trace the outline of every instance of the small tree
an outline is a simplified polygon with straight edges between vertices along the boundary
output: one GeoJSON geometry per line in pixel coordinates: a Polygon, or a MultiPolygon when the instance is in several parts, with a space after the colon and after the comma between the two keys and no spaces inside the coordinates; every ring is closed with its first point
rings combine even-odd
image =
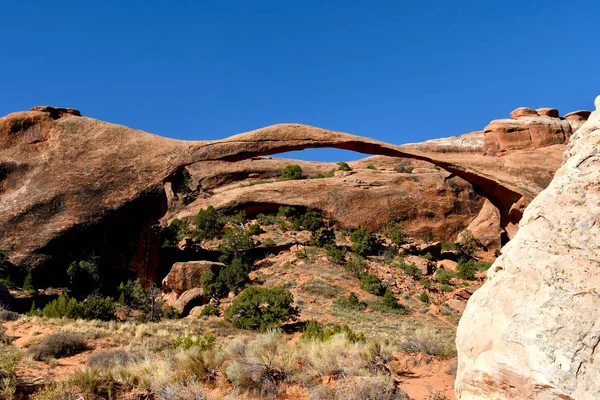
{"type": "Polygon", "coordinates": [[[100,280],[98,269],[94,262],[84,261],[75,262],[75,261],[68,266],[67,272],[70,282],[70,286],[71,292],[75,297],[82,298],[97,290],[100,280]]]}
{"type": "Polygon", "coordinates": [[[296,164],[289,164],[291,165],[286,165],[283,169],[281,175],[284,180],[293,180],[302,179],[302,170],[300,166],[296,164]]]}
{"type": "Polygon", "coordinates": [[[295,321],[300,311],[292,305],[294,301],[291,292],[279,286],[271,288],[265,288],[253,286],[243,291],[232,303],[230,307],[225,311],[224,316],[226,320],[232,322],[233,326],[237,328],[259,330],[263,331],[269,328],[277,327],[287,320],[291,319],[295,321]]]}
{"type": "Polygon", "coordinates": [[[196,239],[201,241],[215,238],[220,232],[224,224],[222,214],[212,206],[209,206],[205,209],[200,209],[194,221],[194,225],[196,226],[196,231],[195,235],[196,239]]]}
{"type": "Polygon", "coordinates": [[[381,243],[377,237],[369,231],[365,229],[357,229],[351,234],[350,239],[352,243],[352,250],[357,254],[364,257],[375,254],[378,252],[381,247],[381,243]]]}
{"type": "Polygon", "coordinates": [[[377,276],[370,274],[365,274],[360,281],[360,288],[370,293],[375,295],[380,296],[384,293],[385,287],[382,283],[377,276]]]}
{"type": "Polygon", "coordinates": [[[25,278],[22,289],[25,291],[30,292],[35,290],[34,286],[33,285],[33,280],[31,271],[29,271],[25,278]]]}

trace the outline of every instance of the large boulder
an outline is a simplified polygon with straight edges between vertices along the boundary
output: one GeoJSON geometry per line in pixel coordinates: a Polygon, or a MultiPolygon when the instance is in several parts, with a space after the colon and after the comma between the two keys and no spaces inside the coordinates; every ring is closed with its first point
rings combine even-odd
{"type": "Polygon", "coordinates": [[[178,262],[174,264],[169,272],[162,282],[162,287],[165,292],[172,291],[180,295],[189,290],[195,288],[201,288],[202,285],[201,280],[203,274],[211,269],[216,268],[224,267],[224,264],[210,261],[190,261],[186,262],[178,262]]]}
{"type": "Polygon", "coordinates": [[[201,305],[208,304],[208,300],[203,294],[203,290],[200,288],[194,288],[185,292],[174,302],[173,306],[182,316],[186,316],[193,308],[201,305]]]}
{"type": "Polygon", "coordinates": [[[517,234],[503,249],[502,254],[488,271],[488,280],[469,300],[457,330],[458,369],[455,388],[458,399],[596,399],[600,390],[600,294],[600,97],[596,99],[596,110],[589,119],[572,137],[564,156],[564,162],[549,186],[529,204],[525,211],[517,234]]]}
{"type": "Polygon", "coordinates": [[[503,231],[501,223],[499,210],[490,202],[486,200],[477,217],[473,219],[465,231],[461,232],[458,237],[459,241],[466,237],[470,232],[481,244],[489,249],[499,249],[501,246],[501,238],[503,231]]]}

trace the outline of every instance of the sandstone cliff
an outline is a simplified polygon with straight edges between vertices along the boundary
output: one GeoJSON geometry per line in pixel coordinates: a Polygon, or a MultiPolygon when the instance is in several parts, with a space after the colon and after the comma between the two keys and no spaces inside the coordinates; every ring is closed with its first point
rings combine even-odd
{"type": "Polygon", "coordinates": [[[597,399],[600,392],[600,295],[598,291],[600,283],[600,96],[595,101],[596,109],[589,119],[571,138],[561,167],[550,184],[526,209],[517,234],[504,248],[501,255],[488,271],[488,281],[471,297],[458,327],[457,344],[459,361],[455,392],[460,399],[597,399]]]}

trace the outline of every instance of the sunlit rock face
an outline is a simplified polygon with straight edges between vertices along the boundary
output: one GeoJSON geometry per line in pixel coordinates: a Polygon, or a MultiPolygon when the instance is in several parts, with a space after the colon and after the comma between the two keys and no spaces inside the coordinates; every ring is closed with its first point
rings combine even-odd
{"type": "Polygon", "coordinates": [[[502,249],[502,254],[488,271],[488,281],[470,298],[457,330],[458,370],[455,388],[458,399],[597,399],[600,390],[600,249],[600,97],[596,99],[596,110],[589,119],[571,138],[561,167],[548,187],[529,204],[525,211],[517,235],[502,249]]]}

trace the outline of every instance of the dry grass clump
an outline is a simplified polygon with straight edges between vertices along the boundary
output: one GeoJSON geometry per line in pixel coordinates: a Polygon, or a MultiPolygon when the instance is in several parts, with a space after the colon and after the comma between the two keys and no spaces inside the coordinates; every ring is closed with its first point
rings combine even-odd
{"type": "Polygon", "coordinates": [[[0,343],[0,399],[11,399],[16,392],[17,382],[18,384],[16,373],[21,354],[19,350],[14,347],[0,343]]]}
{"type": "Polygon", "coordinates": [[[81,335],[69,333],[57,333],[49,336],[39,344],[29,348],[28,352],[34,360],[40,361],[52,358],[61,358],[79,353],[88,349],[88,346],[86,341],[81,335]]]}
{"type": "Polygon", "coordinates": [[[9,321],[14,321],[19,319],[20,315],[18,313],[11,311],[8,310],[1,305],[0,306],[0,321],[4,322],[9,321]]]}
{"type": "Polygon", "coordinates": [[[456,354],[456,349],[453,342],[445,341],[434,329],[420,328],[413,333],[405,337],[401,344],[401,348],[407,352],[416,353],[421,353],[432,356],[451,356],[456,354]]]}
{"type": "Polygon", "coordinates": [[[159,388],[154,391],[158,399],[167,400],[204,400],[208,399],[202,388],[197,381],[193,380],[187,381],[181,381],[171,383],[159,388]]]}
{"type": "Polygon", "coordinates": [[[119,366],[123,366],[140,359],[139,355],[120,349],[115,350],[110,350],[94,353],[88,358],[87,365],[92,368],[111,368],[119,366]]]}
{"type": "Polygon", "coordinates": [[[240,338],[231,342],[226,351],[226,356],[228,363],[224,373],[234,386],[262,398],[273,398],[279,393],[279,384],[287,380],[297,368],[297,356],[294,348],[286,343],[284,335],[277,331],[271,330],[248,341],[247,338],[240,338]]]}

